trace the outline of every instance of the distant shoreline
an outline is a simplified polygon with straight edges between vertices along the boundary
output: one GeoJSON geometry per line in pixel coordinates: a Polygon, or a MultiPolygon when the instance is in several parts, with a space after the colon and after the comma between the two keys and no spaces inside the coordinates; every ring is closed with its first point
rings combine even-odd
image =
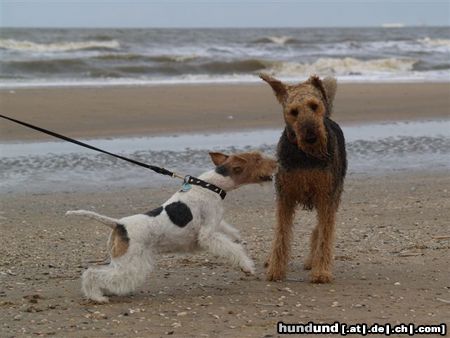
{"type": "MultiPolygon", "coordinates": [[[[24,90],[31,89],[40,89],[44,90],[77,88],[82,89],[97,88],[97,89],[120,88],[160,87],[196,86],[245,86],[260,85],[260,79],[254,74],[255,79],[242,81],[240,80],[222,80],[186,81],[184,82],[176,80],[146,81],[137,81],[131,78],[129,81],[93,82],[86,81],[62,82],[46,82],[30,84],[11,84],[0,83],[0,92],[22,89],[24,90]]],[[[439,79],[413,79],[409,78],[383,79],[361,79],[337,77],[340,84],[361,84],[366,85],[401,84],[450,84],[450,79],[445,78],[439,79]]],[[[296,79],[280,77],[278,78],[288,83],[295,83],[306,79],[296,79]]]]}

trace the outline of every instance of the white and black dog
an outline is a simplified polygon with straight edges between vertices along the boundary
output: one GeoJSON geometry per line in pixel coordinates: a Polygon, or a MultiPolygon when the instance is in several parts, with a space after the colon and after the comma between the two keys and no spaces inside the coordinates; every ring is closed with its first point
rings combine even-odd
{"type": "MultiPolygon", "coordinates": [[[[232,264],[239,267],[246,273],[254,274],[254,263],[247,255],[242,246],[234,241],[240,239],[239,231],[223,220],[224,210],[222,198],[219,194],[200,186],[192,185],[188,191],[178,191],[161,206],[144,214],[139,214],[117,219],[108,217],[89,211],[82,210],[68,211],[66,215],[81,215],[88,216],[101,222],[112,228],[108,244],[111,261],[109,265],[88,268],[82,275],[82,291],[88,299],[98,302],[108,302],[107,294],[125,295],[135,291],[146,279],[153,269],[155,255],[164,252],[188,252],[198,248],[206,250],[217,256],[225,258],[232,264]]],[[[209,153],[216,168],[202,174],[199,178],[226,191],[232,190],[246,184],[270,181],[277,167],[276,161],[253,152],[230,155],[219,153],[209,153]]]]}

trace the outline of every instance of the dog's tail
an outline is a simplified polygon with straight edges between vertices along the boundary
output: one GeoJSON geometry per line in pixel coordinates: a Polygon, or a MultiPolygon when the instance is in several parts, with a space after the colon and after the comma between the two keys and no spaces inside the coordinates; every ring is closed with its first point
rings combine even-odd
{"type": "Polygon", "coordinates": [[[111,218],[91,211],[85,210],[72,210],[66,212],[66,216],[71,215],[77,215],[86,216],[90,218],[94,219],[104,224],[109,226],[110,228],[115,229],[116,227],[120,222],[118,219],[111,218]]]}

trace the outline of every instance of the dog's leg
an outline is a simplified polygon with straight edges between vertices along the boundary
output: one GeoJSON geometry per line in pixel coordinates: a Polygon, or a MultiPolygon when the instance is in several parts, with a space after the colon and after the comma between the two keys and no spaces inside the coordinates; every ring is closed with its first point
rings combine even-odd
{"type": "Polygon", "coordinates": [[[313,257],[315,253],[317,244],[318,232],[318,227],[316,226],[313,231],[311,235],[310,242],[310,252],[307,259],[305,260],[304,267],[305,270],[311,270],[312,266],[313,257]]]}
{"type": "Polygon", "coordinates": [[[318,211],[317,237],[315,245],[314,252],[312,255],[311,282],[315,283],[328,283],[332,281],[332,274],[331,272],[333,260],[334,233],[336,209],[331,202],[331,203],[319,206],[318,211]]]}
{"type": "Polygon", "coordinates": [[[291,242],[293,221],[295,210],[295,203],[287,197],[278,196],[277,203],[277,225],[275,231],[275,237],[272,246],[271,254],[268,260],[267,280],[281,280],[285,278],[289,258],[291,242]]]}
{"type": "Polygon", "coordinates": [[[217,256],[225,258],[234,266],[238,266],[246,273],[251,274],[255,274],[253,261],[249,258],[240,244],[232,242],[232,240],[223,233],[213,231],[210,229],[201,228],[199,236],[199,245],[206,250],[217,256]]]}
{"type": "Polygon", "coordinates": [[[108,298],[104,294],[126,295],[135,291],[139,286],[143,284],[149,274],[153,269],[153,265],[152,252],[134,247],[124,255],[116,259],[113,258],[111,262],[108,266],[94,268],[90,268],[83,273],[82,280],[82,291],[87,298],[100,303],[108,302],[108,298]]]}
{"type": "Polygon", "coordinates": [[[219,231],[230,237],[234,240],[239,241],[241,241],[241,237],[239,231],[231,225],[225,221],[223,220],[222,220],[219,225],[218,230],[219,231]]]}
{"type": "Polygon", "coordinates": [[[104,291],[107,285],[107,280],[106,276],[110,274],[111,268],[109,264],[108,266],[97,268],[89,268],[83,273],[82,278],[82,290],[85,297],[96,302],[101,303],[106,303],[109,301],[108,297],[104,296],[104,291]]]}

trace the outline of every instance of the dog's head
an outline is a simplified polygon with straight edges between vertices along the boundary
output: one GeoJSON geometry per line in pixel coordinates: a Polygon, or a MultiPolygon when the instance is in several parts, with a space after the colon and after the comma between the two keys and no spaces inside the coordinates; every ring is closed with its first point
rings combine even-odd
{"type": "Polygon", "coordinates": [[[219,152],[210,152],[209,154],[214,164],[216,165],[215,172],[223,176],[231,179],[236,187],[247,184],[260,183],[271,181],[274,174],[275,174],[277,167],[277,163],[274,159],[264,156],[258,152],[248,152],[231,155],[227,155],[219,152]]]}
{"type": "Polygon", "coordinates": [[[337,83],[335,78],[326,78],[322,80],[316,76],[312,76],[305,82],[294,85],[288,85],[266,74],[261,74],[260,77],[271,86],[277,99],[282,106],[289,141],[296,144],[298,148],[315,157],[322,158],[326,156],[327,152],[327,136],[324,124],[324,119],[330,116],[332,110],[332,106],[336,91],[337,83]]]}

